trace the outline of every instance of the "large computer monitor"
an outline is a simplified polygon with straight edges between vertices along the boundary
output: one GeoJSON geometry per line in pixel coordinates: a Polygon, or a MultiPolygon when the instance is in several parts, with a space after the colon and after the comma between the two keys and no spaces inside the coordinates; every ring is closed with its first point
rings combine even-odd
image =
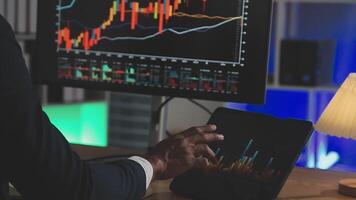
{"type": "Polygon", "coordinates": [[[33,70],[34,80],[38,83],[54,84],[95,89],[100,89],[158,95],[208,99],[212,100],[257,103],[264,103],[266,80],[266,71],[267,67],[272,0],[104,0],[39,0],[38,53],[38,61],[36,66],[33,70]]]}

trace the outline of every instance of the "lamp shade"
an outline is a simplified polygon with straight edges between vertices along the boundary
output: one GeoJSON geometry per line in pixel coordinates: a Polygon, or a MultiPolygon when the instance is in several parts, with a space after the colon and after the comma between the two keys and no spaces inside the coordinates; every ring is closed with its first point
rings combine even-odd
{"type": "Polygon", "coordinates": [[[356,139],[356,73],[351,73],[339,89],[323,113],[315,126],[316,130],[322,133],[326,134],[340,137],[356,139]]]}

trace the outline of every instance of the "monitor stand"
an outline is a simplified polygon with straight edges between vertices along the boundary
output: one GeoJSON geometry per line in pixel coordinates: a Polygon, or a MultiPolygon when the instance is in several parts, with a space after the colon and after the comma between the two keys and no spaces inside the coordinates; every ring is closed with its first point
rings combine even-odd
{"type": "Polygon", "coordinates": [[[152,123],[150,135],[150,140],[149,145],[150,147],[154,146],[167,137],[167,121],[168,109],[166,105],[161,108],[160,108],[163,103],[169,98],[167,97],[153,96],[152,103],[152,123]],[[156,112],[160,109],[159,113],[156,112]]]}

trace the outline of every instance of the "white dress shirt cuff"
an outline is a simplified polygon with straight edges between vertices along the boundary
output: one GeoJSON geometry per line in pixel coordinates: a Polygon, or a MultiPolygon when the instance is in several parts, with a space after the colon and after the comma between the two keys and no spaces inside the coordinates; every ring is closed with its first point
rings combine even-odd
{"type": "Polygon", "coordinates": [[[146,188],[147,190],[152,180],[153,176],[153,168],[150,162],[147,160],[141,157],[137,156],[133,156],[128,159],[136,162],[140,165],[141,165],[144,170],[146,177],[146,188]]]}

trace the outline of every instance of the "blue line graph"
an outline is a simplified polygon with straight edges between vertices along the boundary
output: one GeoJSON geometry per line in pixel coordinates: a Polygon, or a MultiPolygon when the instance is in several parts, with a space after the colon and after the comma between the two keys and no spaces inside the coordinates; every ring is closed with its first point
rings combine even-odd
{"type": "Polygon", "coordinates": [[[58,11],[72,8],[76,2],[76,0],[72,0],[72,2],[64,6],[57,6],[57,9],[58,11]]]}
{"type": "Polygon", "coordinates": [[[143,37],[116,37],[112,38],[104,36],[99,39],[102,40],[107,40],[111,41],[124,40],[137,40],[141,41],[149,39],[151,39],[160,35],[163,33],[167,32],[171,32],[178,35],[182,35],[187,34],[193,32],[198,32],[207,31],[221,26],[232,21],[238,20],[242,18],[240,17],[235,17],[230,19],[214,25],[210,26],[204,26],[191,29],[183,31],[178,31],[171,28],[165,29],[160,33],[161,32],[158,32],[154,34],[143,37]]]}

